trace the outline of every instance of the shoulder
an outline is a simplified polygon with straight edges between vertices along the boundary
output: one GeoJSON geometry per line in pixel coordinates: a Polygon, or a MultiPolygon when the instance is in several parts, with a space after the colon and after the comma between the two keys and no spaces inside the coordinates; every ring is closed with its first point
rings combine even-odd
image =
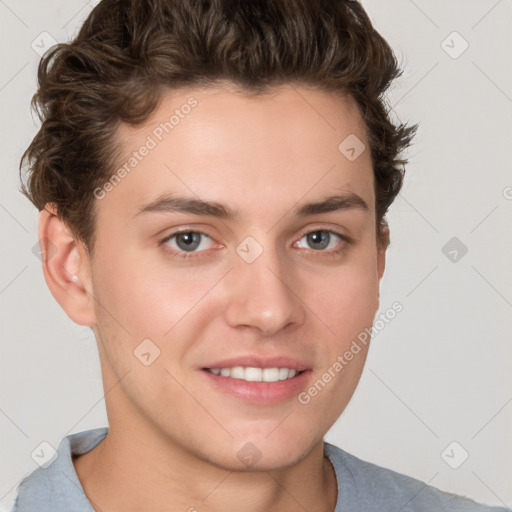
{"type": "Polygon", "coordinates": [[[335,512],[344,510],[348,507],[352,510],[359,510],[363,512],[373,510],[398,510],[405,512],[510,512],[510,509],[503,507],[493,507],[478,503],[468,498],[443,491],[414,478],[363,460],[329,443],[324,442],[324,451],[333,465],[338,479],[338,504],[335,512]]]}
{"type": "Polygon", "coordinates": [[[60,443],[55,453],[47,453],[53,449],[48,445],[42,445],[40,457],[44,462],[21,481],[18,486],[16,498],[9,512],[95,512],[85,495],[73,465],[72,456],[85,453],[91,450],[105,438],[109,428],[103,427],[73,434],[66,436],[60,443]]]}

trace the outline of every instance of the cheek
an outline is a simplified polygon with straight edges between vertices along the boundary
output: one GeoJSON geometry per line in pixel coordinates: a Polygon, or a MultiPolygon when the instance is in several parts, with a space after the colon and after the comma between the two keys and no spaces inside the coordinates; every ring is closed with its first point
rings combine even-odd
{"type": "Polygon", "coordinates": [[[180,361],[189,348],[199,336],[201,329],[210,322],[213,312],[217,311],[214,286],[219,279],[217,270],[208,271],[189,268],[170,269],[159,265],[152,265],[139,259],[120,256],[98,264],[93,275],[93,284],[98,325],[108,343],[111,360],[119,362],[124,360],[128,364],[137,364],[133,359],[133,353],[144,340],[149,339],[154,343],[163,356],[160,361],[180,361]]]}
{"type": "Polygon", "coordinates": [[[185,272],[171,272],[155,265],[148,264],[143,257],[138,258],[128,249],[122,253],[105,255],[93,268],[93,291],[96,302],[96,308],[101,316],[101,310],[107,314],[105,319],[116,323],[134,336],[162,336],[182,316],[194,301],[199,299],[201,290],[196,286],[192,286],[193,278],[185,272]]]}
{"type": "Polygon", "coordinates": [[[337,339],[341,342],[345,342],[354,337],[366,327],[371,325],[379,306],[379,282],[374,265],[361,262],[361,263],[335,269],[329,274],[317,279],[303,287],[303,296],[307,297],[312,309],[323,322],[333,331],[337,339]]]}
{"type": "Polygon", "coordinates": [[[366,359],[370,343],[369,330],[372,325],[378,306],[378,291],[379,281],[371,265],[351,266],[350,271],[333,272],[330,279],[323,280],[323,286],[315,288],[315,293],[310,294],[313,311],[317,312],[322,322],[316,325],[325,332],[322,349],[317,346],[317,350],[322,353],[322,364],[311,387],[300,396],[299,403],[312,417],[320,418],[328,425],[332,424],[348,403],[358,384],[366,359]],[[329,325],[329,331],[320,326],[329,325]]]}

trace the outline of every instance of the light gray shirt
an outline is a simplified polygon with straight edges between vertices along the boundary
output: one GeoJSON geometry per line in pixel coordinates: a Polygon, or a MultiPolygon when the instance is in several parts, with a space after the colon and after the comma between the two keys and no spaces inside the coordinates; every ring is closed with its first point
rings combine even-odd
{"type": "MultiPolygon", "coordinates": [[[[335,470],[338,484],[338,495],[335,512],[446,512],[510,512],[509,508],[483,505],[463,497],[441,491],[416,479],[362,460],[331,444],[324,442],[324,452],[331,462],[335,470]]],[[[72,455],[82,454],[91,450],[105,438],[109,428],[103,427],[69,435],[61,441],[57,451],[57,456],[49,466],[38,468],[20,482],[11,512],[95,512],[85,494],[72,463],[72,455]]]]}

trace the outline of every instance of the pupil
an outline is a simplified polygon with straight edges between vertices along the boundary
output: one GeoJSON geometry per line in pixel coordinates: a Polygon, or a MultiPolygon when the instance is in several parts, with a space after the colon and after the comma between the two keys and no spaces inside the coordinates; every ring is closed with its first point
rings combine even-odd
{"type": "Polygon", "coordinates": [[[322,249],[328,246],[330,235],[325,231],[317,231],[309,234],[308,237],[308,243],[313,246],[319,244],[320,244],[320,247],[313,247],[316,249],[322,249]]]}
{"type": "Polygon", "coordinates": [[[200,239],[200,233],[185,232],[187,233],[179,233],[177,237],[177,243],[180,248],[189,251],[195,249],[199,245],[200,239]],[[186,245],[182,246],[180,243],[180,241],[186,245]]]}

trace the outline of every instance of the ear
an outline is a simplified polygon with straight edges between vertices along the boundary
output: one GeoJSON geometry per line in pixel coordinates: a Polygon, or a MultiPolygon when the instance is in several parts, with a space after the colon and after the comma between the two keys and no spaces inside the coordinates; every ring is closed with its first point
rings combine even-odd
{"type": "Polygon", "coordinates": [[[390,242],[390,232],[389,228],[386,224],[381,227],[382,238],[385,242],[382,244],[377,246],[377,268],[379,280],[381,279],[383,275],[385,270],[386,258],[386,252],[390,242]]]}
{"type": "Polygon", "coordinates": [[[82,325],[92,326],[96,323],[93,294],[91,283],[91,268],[89,255],[83,243],[75,239],[71,232],[59,216],[57,209],[54,204],[48,203],[40,213],[38,234],[41,254],[42,266],[45,280],[52,294],[70,318],[75,322],[82,325]]]}

